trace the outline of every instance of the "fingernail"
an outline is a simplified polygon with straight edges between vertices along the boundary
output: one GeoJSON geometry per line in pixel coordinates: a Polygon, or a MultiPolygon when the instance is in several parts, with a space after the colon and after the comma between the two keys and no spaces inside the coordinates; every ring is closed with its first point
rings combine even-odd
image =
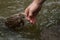
{"type": "Polygon", "coordinates": [[[35,24],[35,21],[30,20],[30,23],[35,24]]]}

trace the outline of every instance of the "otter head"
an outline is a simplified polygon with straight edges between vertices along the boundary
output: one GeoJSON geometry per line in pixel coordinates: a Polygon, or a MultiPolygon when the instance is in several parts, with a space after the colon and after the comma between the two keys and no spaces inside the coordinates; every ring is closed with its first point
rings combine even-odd
{"type": "Polygon", "coordinates": [[[6,17],[5,25],[9,28],[14,29],[19,28],[24,26],[24,15],[22,14],[15,14],[11,16],[7,18],[6,17]]]}

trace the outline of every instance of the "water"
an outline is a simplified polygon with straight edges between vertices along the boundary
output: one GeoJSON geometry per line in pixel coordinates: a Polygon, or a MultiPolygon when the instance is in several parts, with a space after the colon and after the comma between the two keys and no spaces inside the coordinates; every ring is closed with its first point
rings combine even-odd
{"type": "Polygon", "coordinates": [[[60,0],[48,0],[44,3],[40,12],[38,16],[39,17],[37,22],[36,25],[29,25],[31,26],[27,25],[30,27],[25,28],[27,29],[23,28],[25,29],[19,32],[20,33],[13,31],[9,30],[4,24],[5,18],[9,16],[20,12],[24,12],[24,10],[28,5],[29,4],[31,3],[31,0],[26,1],[28,0],[0,0],[0,40],[41,40],[39,39],[44,40],[60,40],[60,0]]]}

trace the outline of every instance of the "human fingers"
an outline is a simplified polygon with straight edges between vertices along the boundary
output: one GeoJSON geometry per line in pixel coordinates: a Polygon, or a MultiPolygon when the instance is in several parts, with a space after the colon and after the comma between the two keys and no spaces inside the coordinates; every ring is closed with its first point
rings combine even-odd
{"type": "Polygon", "coordinates": [[[30,20],[30,23],[35,24],[36,23],[36,19],[37,18],[34,17],[30,18],[29,22],[30,20]]]}

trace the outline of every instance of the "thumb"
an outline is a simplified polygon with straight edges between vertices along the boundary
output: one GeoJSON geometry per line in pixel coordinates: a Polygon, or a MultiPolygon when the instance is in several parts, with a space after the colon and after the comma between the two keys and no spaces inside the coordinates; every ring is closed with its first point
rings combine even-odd
{"type": "Polygon", "coordinates": [[[25,14],[28,18],[29,12],[29,8],[26,8],[25,10],[25,14]]]}
{"type": "Polygon", "coordinates": [[[29,17],[32,17],[33,16],[33,12],[31,11],[29,11],[29,17]]]}

